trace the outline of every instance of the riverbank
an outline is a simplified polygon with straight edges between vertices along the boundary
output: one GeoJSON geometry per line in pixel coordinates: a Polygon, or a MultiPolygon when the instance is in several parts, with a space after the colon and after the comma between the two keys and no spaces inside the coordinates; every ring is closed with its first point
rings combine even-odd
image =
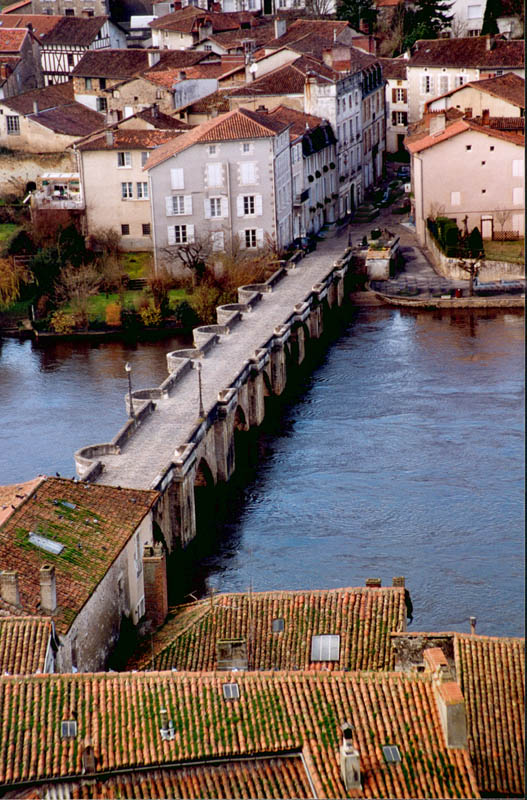
{"type": "Polygon", "coordinates": [[[382,304],[404,308],[416,308],[424,310],[448,309],[453,310],[483,308],[500,308],[505,309],[525,307],[525,295],[519,295],[476,297],[438,297],[418,298],[396,297],[383,294],[379,292],[368,291],[378,302],[363,302],[358,305],[375,305],[382,304]]]}

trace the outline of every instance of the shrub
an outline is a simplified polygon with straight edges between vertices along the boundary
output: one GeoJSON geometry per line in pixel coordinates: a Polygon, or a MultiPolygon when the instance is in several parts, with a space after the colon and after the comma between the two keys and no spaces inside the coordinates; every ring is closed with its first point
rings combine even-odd
{"type": "Polygon", "coordinates": [[[57,334],[64,334],[71,333],[75,328],[75,319],[72,314],[62,310],[57,310],[51,315],[50,326],[57,334]]]}
{"type": "Polygon", "coordinates": [[[105,313],[106,320],[106,324],[111,327],[121,327],[121,305],[116,302],[112,302],[107,305],[105,313]]]}
{"type": "Polygon", "coordinates": [[[174,317],[179,324],[185,329],[190,329],[198,324],[199,322],[197,315],[194,309],[188,301],[183,300],[179,302],[174,311],[174,317]]]}
{"type": "Polygon", "coordinates": [[[151,306],[147,306],[140,309],[139,314],[142,322],[145,327],[155,327],[160,325],[162,321],[162,315],[159,309],[151,306]]]}
{"type": "Polygon", "coordinates": [[[222,292],[219,287],[204,283],[197,287],[192,296],[191,305],[201,324],[214,324],[216,321],[216,307],[222,304],[222,292]]]}

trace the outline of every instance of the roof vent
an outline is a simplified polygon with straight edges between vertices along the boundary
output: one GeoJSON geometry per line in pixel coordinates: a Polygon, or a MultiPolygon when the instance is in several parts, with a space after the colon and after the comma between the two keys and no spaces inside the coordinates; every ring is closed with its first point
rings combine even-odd
{"type": "Polygon", "coordinates": [[[168,711],[163,708],[160,710],[161,722],[161,726],[160,730],[161,736],[163,740],[168,741],[175,739],[175,733],[174,726],[172,720],[168,718],[168,711]]]}
{"type": "Polygon", "coordinates": [[[347,792],[353,789],[362,789],[360,771],[360,760],[359,753],[353,744],[353,726],[348,722],[343,722],[341,726],[343,737],[342,744],[340,750],[341,772],[341,776],[347,792]]]}

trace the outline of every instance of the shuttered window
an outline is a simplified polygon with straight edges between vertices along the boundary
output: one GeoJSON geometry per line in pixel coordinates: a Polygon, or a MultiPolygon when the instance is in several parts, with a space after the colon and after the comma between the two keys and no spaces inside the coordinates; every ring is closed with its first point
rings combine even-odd
{"type": "Polygon", "coordinates": [[[240,164],[240,183],[243,185],[247,185],[256,184],[258,180],[257,173],[257,164],[254,162],[244,162],[240,164]]]}
{"type": "Polygon", "coordinates": [[[206,181],[209,187],[218,187],[223,185],[223,171],[221,162],[214,162],[206,165],[206,181]]]}
{"type": "Polygon", "coordinates": [[[182,225],[168,226],[167,232],[168,245],[180,245],[194,242],[194,224],[182,225]]]}
{"type": "Polygon", "coordinates": [[[174,168],[170,170],[171,178],[171,187],[173,190],[182,189],[184,188],[184,172],[183,168],[174,168]]]}

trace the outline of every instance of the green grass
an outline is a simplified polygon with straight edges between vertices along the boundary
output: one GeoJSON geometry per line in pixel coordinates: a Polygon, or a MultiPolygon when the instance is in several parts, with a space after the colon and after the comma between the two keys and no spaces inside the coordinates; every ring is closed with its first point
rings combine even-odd
{"type": "Polygon", "coordinates": [[[20,226],[14,223],[2,223],[0,226],[0,245],[1,245],[8,241],[11,237],[20,227],[20,226]]]}
{"type": "Polygon", "coordinates": [[[151,253],[145,252],[126,252],[121,255],[121,263],[125,271],[131,279],[146,278],[151,262],[151,253]]]}
{"type": "MultiPolygon", "coordinates": [[[[106,319],[106,308],[111,303],[120,303],[119,294],[115,293],[100,293],[89,298],[88,307],[88,316],[91,321],[97,321],[104,322],[106,319]]],[[[149,293],[139,290],[124,292],[123,299],[123,307],[138,309],[141,300],[145,297],[153,304],[149,293]]],[[[169,303],[171,308],[174,309],[180,301],[188,299],[188,295],[185,289],[174,289],[169,291],[169,303]]],[[[71,310],[71,306],[65,305],[64,310],[71,310]]]]}
{"type": "Polygon", "coordinates": [[[190,296],[187,291],[187,290],[183,288],[173,289],[169,291],[169,303],[171,308],[173,308],[180,302],[184,300],[188,301],[190,296]]]}
{"type": "Polygon", "coordinates": [[[485,256],[488,260],[503,261],[522,264],[524,261],[524,238],[516,241],[501,242],[497,241],[484,241],[485,256]]]}

